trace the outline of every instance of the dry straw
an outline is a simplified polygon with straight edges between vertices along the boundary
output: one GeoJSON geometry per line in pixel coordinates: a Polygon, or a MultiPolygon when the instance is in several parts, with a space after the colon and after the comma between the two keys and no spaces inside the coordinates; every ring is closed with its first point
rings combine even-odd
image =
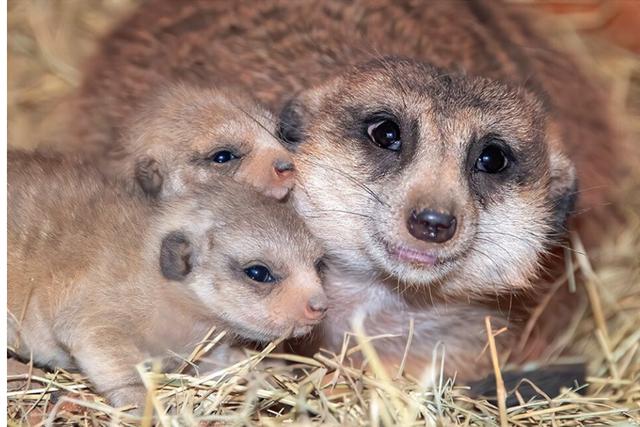
{"type": "MultiPolygon", "coordinates": [[[[13,425],[72,424],[76,425],[159,424],[163,426],[205,424],[262,425],[387,425],[540,425],[561,426],[610,424],[633,425],[640,423],[640,172],[623,184],[627,211],[626,231],[587,257],[577,236],[572,237],[573,248],[564,274],[551,289],[556,290],[566,285],[576,289],[576,311],[566,331],[545,354],[551,360],[568,351],[588,358],[588,387],[584,396],[568,389],[556,397],[525,402],[511,408],[468,397],[465,389],[440,376],[445,351],[439,346],[434,353],[434,364],[418,379],[405,377],[400,369],[394,376],[384,371],[361,325],[355,324],[351,345],[338,354],[321,352],[312,358],[276,353],[276,342],[238,364],[199,377],[182,373],[221,339],[224,332],[212,330],[175,373],[158,374],[151,363],[138,366],[149,392],[145,417],[137,419],[121,408],[112,408],[94,393],[84,377],[63,371],[39,374],[29,368],[26,374],[8,375],[8,424],[13,425]],[[366,372],[353,366],[349,358],[360,351],[368,360],[366,372]]],[[[9,31],[9,139],[12,146],[33,147],[40,136],[52,134],[64,106],[60,100],[78,85],[80,73],[77,65],[94,49],[97,38],[137,2],[132,0],[10,0],[8,9],[9,31]]],[[[580,55],[587,64],[610,82],[621,124],[631,131],[632,141],[638,141],[640,122],[629,110],[640,105],[640,61],[631,54],[560,26],[556,41],[580,55]]],[[[611,7],[601,7],[563,21],[565,26],[573,23],[583,28],[605,23],[611,7]]],[[[489,346],[499,374],[495,346],[489,346]]],[[[498,374],[497,389],[504,393],[498,374]]],[[[495,334],[487,323],[488,336],[495,334]]],[[[534,320],[543,312],[536,310],[534,320]]]]}

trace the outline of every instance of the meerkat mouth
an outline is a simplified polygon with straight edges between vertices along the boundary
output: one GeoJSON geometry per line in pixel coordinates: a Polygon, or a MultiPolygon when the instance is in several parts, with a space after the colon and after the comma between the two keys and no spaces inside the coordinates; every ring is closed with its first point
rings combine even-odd
{"type": "Polygon", "coordinates": [[[298,338],[309,334],[317,324],[308,324],[306,325],[300,325],[296,327],[290,335],[290,337],[294,338],[298,338]]]}
{"type": "Polygon", "coordinates": [[[422,267],[431,267],[442,262],[440,261],[436,255],[430,252],[416,250],[403,245],[392,244],[388,242],[383,242],[387,252],[391,257],[403,262],[412,264],[416,264],[422,267]]]}
{"type": "Polygon", "coordinates": [[[458,257],[446,257],[440,256],[432,252],[414,249],[402,244],[394,244],[384,240],[380,240],[387,253],[392,259],[418,267],[423,268],[428,268],[440,266],[451,263],[457,260],[458,257]]]}

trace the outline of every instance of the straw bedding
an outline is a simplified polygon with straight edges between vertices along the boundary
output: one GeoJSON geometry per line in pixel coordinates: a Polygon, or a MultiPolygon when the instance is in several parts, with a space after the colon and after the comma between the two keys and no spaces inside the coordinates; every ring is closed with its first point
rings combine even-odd
{"type": "MultiPolygon", "coordinates": [[[[626,217],[625,231],[587,255],[581,250],[579,236],[573,236],[572,274],[557,286],[576,285],[576,313],[566,332],[546,353],[551,362],[565,353],[583,355],[588,362],[587,385],[578,390],[564,390],[558,397],[521,401],[508,409],[469,396],[465,389],[441,377],[437,367],[420,378],[409,378],[399,372],[388,377],[359,329],[341,354],[320,353],[311,358],[279,354],[275,343],[258,353],[248,354],[245,362],[199,377],[182,373],[157,374],[152,364],[138,367],[149,390],[146,415],[156,411],[160,425],[228,424],[282,424],[415,425],[595,425],[599,424],[640,425],[640,172],[636,171],[622,184],[626,217]],[[349,354],[362,351],[369,360],[366,373],[349,365],[349,354]],[[423,387],[426,382],[435,383],[435,387],[423,387]]],[[[32,148],[44,136],[52,134],[64,109],[63,97],[78,85],[80,78],[79,64],[92,52],[100,35],[136,4],[136,0],[66,0],[58,1],[12,0],[8,6],[9,112],[9,146],[32,148]]],[[[634,150],[640,136],[640,64],[637,41],[640,9],[630,2],[589,2],[567,6],[559,2],[541,2],[537,4],[548,11],[566,13],[555,21],[553,39],[579,54],[587,66],[609,82],[621,126],[627,130],[634,150]]],[[[69,424],[80,425],[151,424],[151,418],[134,419],[120,408],[112,408],[91,391],[90,385],[80,374],[61,371],[49,373],[9,360],[7,421],[10,425],[69,424]]],[[[225,334],[214,329],[195,350],[187,362],[196,361],[225,334]]],[[[438,361],[447,354],[437,353],[438,361]]]]}

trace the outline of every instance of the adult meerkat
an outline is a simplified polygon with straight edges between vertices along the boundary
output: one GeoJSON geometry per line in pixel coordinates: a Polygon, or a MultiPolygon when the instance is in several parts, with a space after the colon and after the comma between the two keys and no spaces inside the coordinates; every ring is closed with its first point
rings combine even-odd
{"type": "MultiPolygon", "coordinates": [[[[566,53],[559,53],[533,27],[531,20],[512,6],[491,2],[300,1],[178,2],[159,0],[148,2],[104,40],[99,54],[90,62],[76,103],[85,112],[77,123],[76,132],[98,143],[110,136],[126,109],[146,94],[157,77],[242,84],[270,107],[281,110],[281,136],[292,143],[299,174],[294,198],[312,229],[321,237],[333,258],[329,276],[329,294],[342,304],[327,316],[325,344],[339,342],[355,308],[364,308],[367,331],[405,333],[409,317],[415,317],[418,336],[410,356],[421,360],[416,366],[428,365],[434,343],[441,338],[448,344],[449,368],[468,375],[482,375],[474,360],[485,339],[481,318],[490,313],[506,319],[486,302],[531,286],[544,252],[555,243],[580,181],[583,189],[580,208],[598,211],[608,197],[622,153],[609,119],[606,98],[566,53]]],[[[387,347],[392,359],[405,349],[399,344],[387,347]]],[[[602,226],[586,235],[596,240],[602,226]]]]}
{"type": "MultiPolygon", "coordinates": [[[[498,296],[530,290],[544,256],[561,238],[576,195],[575,173],[538,98],[531,93],[490,80],[453,74],[415,61],[387,58],[366,64],[303,93],[286,107],[286,137],[298,145],[296,154],[299,190],[294,193],[294,202],[313,233],[323,241],[333,267],[327,275],[327,293],[334,301],[324,325],[324,345],[338,349],[357,312],[370,333],[395,333],[405,336],[410,317],[415,318],[415,333],[407,365],[414,375],[427,365],[438,340],[446,344],[448,373],[466,380],[489,368],[489,357],[479,358],[486,341],[484,316],[491,315],[497,327],[510,323],[510,332],[500,338],[506,343],[515,336],[521,314],[517,307],[499,306],[498,296]],[[385,95],[401,87],[404,95],[396,100],[385,95]]],[[[381,343],[378,349],[383,356],[399,362],[405,350],[398,339],[395,344],[381,343]]]]}
{"type": "Polygon", "coordinates": [[[294,166],[289,152],[280,144],[276,136],[276,121],[270,112],[240,90],[204,88],[186,84],[163,84],[146,99],[132,118],[128,119],[122,136],[105,148],[103,156],[96,156],[104,173],[128,178],[148,195],[159,199],[173,197],[189,190],[191,186],[218,180],[220,176],[230,176],[236,181],[250,184],[264,194],[280,199],[287,195],[294,182],[294,166]]]}
{"type": "Polygon", "coordinates": [[[230,351],[228,346],[239,340],[268,341],[289,334],[294,337],[306,334],[323,318],[327,302],[316,268],[322,250],[290,208],[232,181],[196,187],[173,202],[152,205],[107,182],[94,167],[65,157],[8,152],[8,345],[21,357],[50,368],[80,369],[113,405],[142,404],[146,393],[134,366],[150,357],[189,352],[212,326],[228,330],[233,338],[213,351],[224,362],[230,351]]]}

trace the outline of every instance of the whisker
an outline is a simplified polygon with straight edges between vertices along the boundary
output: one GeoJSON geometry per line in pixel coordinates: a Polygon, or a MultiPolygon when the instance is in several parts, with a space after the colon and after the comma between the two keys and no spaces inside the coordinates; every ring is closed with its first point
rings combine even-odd
{"type": "Polygon", "coordinates": [[[348,179],[359,187],[366,191],[368,194],[372,196],[374,200],[387,207],[390,207],[381,197],[368,186],[360,181],[356,178],[349,174],[335,167],[329,165],[317,163],[309,159],[302,159],[301,162],[306,162],[314,166],[328,169],[339,174],[344,177],[348,179]]]}
{"type": "MultiPolygon", "coordinates": [[[[485,257],[495,269],[495,273],[497,274],[500,279],[501,283],[510,283],[502,273],[500,266],[496,263],[494,259],[487,254],[477,248],[471,247],[470,250],[481,255],[485,257]]],[[[498,301],[500,293],[494,283],[494,292],[496,297],[496,301],[498,301]]]]}
{"type": "Polygon", "coordinates": [[[280,144],[282,144],[281,140],[275,133],[270,130],[265,126],[256,118],[247,111],[245,110],[240,106],[236,104],[232,105],[239,110],[249,118],[256,124],[271,136],[274,140],[280,144]]]}
{"type": "MultiPolygon", "coordinates": [[[[322,209],[314,208],[314,211],[321,213],[333,213],[331,212],[338,213],[351,214],[357,216],[372,220],[373,222],[374,218],[369,215],[364,213],[344,210],[338,209],[322,209]]],[[[301,182],[298,186],[306,195],[306,196],[310,198],[310,194],[307,189],[301,182]]],[[[311,218],[317,218],[319,219],[323,217],[319,216],[312,216],[306,215],[306,217],[311,218]]]]}
{"type": "Polygon", "coordinates": [[[340,213],[352,215],[361,217],[366,218],[371,220],[375,219],[371,216],[366,214],[355,212],[337,209],[322,209],[324,210],[319,210],[316,212],[327,213],[340,213]]]}

